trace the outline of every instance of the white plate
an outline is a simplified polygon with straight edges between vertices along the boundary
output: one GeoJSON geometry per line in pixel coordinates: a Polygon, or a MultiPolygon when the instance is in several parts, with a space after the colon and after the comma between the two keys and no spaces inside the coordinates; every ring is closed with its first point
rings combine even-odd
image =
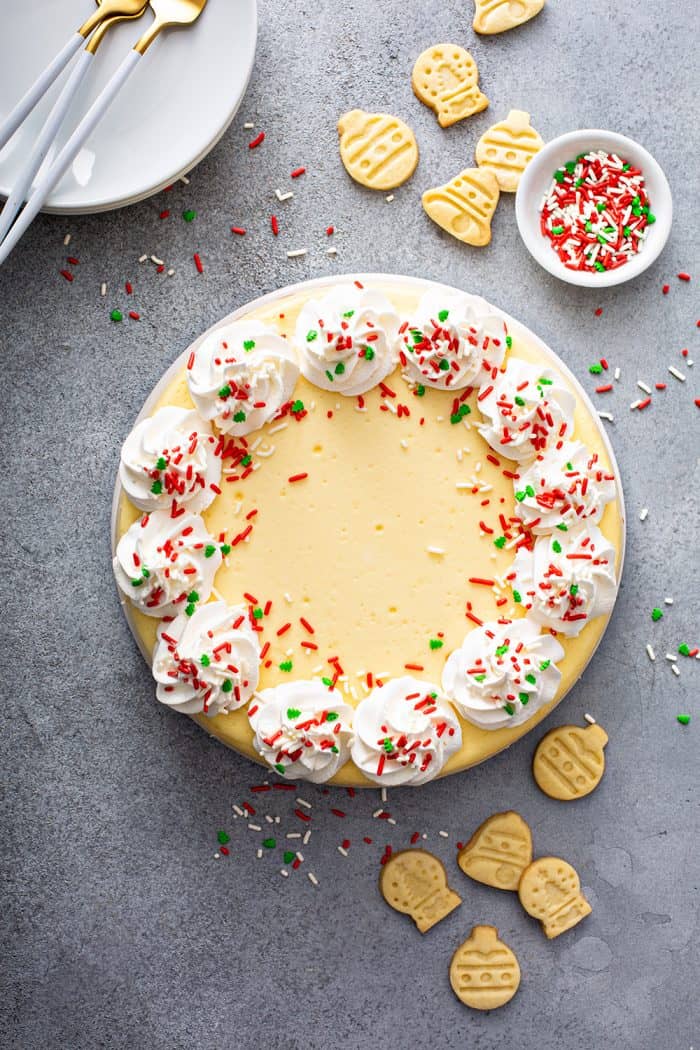
{"type": "MultiPolygon", "coordinates": [[[[186,173],[208,153],[228,127],[244,95],[253,64],[257,31],[257,0],[211,0],[196,23],[188,29],[166,31],[147,52],[140,65],[68,171],[47,200],[44,211],[65,214],[100,212],[144,199],[186,173]]],[[[49,61],[95,8],[94,0],[3,0],[0,39],[0,123],[49,61]]],[[[107,36],[58,139],[59,149],[123,58],[153,18],[150,10],[140,19],[118,24],[107,36]]],[[[29,145],[37,135],[65,78],[65,72],[0,154],[0,195],[7,197],[29,145]]]]}

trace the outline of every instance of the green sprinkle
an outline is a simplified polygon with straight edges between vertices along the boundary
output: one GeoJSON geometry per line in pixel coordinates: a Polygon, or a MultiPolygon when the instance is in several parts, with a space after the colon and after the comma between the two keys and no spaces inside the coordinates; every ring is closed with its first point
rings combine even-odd
{"type": "Polygon", "coordinates": [[[575,161],[570,161],[565,163],[565,168],[568,173],[571,174],[575,171],[576,163],[575,161]]]}
{"type": "Polygon", "coordinates": [[[446,309],[445,309],[438,312],[438,318],[441,323],[447,320],[450,312],[446,309]]]}
{"type": "Polygon", "coordinates": [[[182,216],[183,220],[189,223],[193,221],[196,216],[196,212],[192,209],[188,209],[182,212],[182,216]]]}
{"type": "Polygon", "coordinates": [[[605,272],[605,267],[603,263],[596,260],[594,264],[594,268],[599,272],[605,272]]]}
{"type": "Polygon", "coordinates": [[[515,708],[513,704],[507,702],[504,704],[504,708],[508,715],[512,716],[515,712],[515,708]]]}
{"type": "Polygon", "coordinates": [[[521,395],[516,395],[514,399],[515,403],[519,406],[522,407],[526,405],[525,399],[520,396],[521,395]]]}
{"type": "Polygon", "coordinates": [[[304,405],[303,401],[299,400],[295,400],[292,405],[291,408],[292,413],[295,414],[302,412],[304,409],[304,405]]]}
{"type": "Polygon", "coordinates": [[[230,836],[223,830],[219,830],[217,834],[217,838],[218,842],[222,845],[226,845],[230,840],[230,836]]]}
{"type": "Polygon", "coordinates": [[[284,775],[286,771],[286,767],[281,763],[275,763],[274,766],[275,770],[279,773],[283,775],[284,775]]]}
{"type": "Polygon", "coordinates": [[[216,551],[216,546],[212,544],[207,544],[204,551],[205,557],[208,558],[212,556],[216,551]]]}
{"type": "Polygon", "coordinates": [[[519,591],[514,589],[513,592],[513,598],[516,603],[521,603],[522,599],[521,595],[519,591]]]}
{"type": "Polygon", "coordinates": [[[525,692],[521,692],[519,695],[519,700],[524,707],[528,703],[530,698],[529,694],[525,692]]]}
{"type": "Polygon", "coordinates": [[[606,206],[605,202],[599,202],[596,204],[596,208],[599,213],[601,213],[605,210],[606,206]]]}
{"type": "Polygon", "coordinates": [[[507,334],[506,339],[506,345],[508,349],[512,348],[513,341],[511,336],[507,334]]]}
{"type": "Polygon", "coordinates": [[[563,183],[566,177],[566,172],[563,170],[558,170],[554,172],[553,177],[557,183],[563,183]]]}
{"type": "Polygon", "coordinates": [[[561,545],[558,540],[555,539],[552,544],[552,550],[556,553],[561,553],[562,549],[561,545]]]}
{"type": "Polygon", "coordinates": [[[560,523],[556,525],[557,529],[564,532],[568,530],[568,526],[564,523],[560,523]]]}
{"type": "Polygon", "coordinates": [[[446,358],[442,358],[439,363],[439,369],[443,371],[449,370],[450,366],[449,362],[446,358]]]}
{"type": "Polygon", "coordinates": [[[195,603],[199,601],[200,597],[198,593],[194,590],[186,597],[189,603],[195,603]]]}
{"type": "Polygon", "coordinates": [[[329,381],[329,382],[333,382],[334,377],[332,373],[328,370],[326,370],[325,373],[326,376],[329,381]]]}
{"type": "Polygon", "coordinates": [[[230,693],[233,689],[233,682],[227,679],[223,683],[221,688],[224,693],[230,693]]]}
{"type": "Polygon", "coordinates": [[[545,377],[540,377],[537,382],[538,382],[538,385],[551,385],[553,384],[553,380],[545,377]]]}
{"type": "Polygon", "coordinates": [[[330,750],[331,750],[332,753],[338,754],[339,752],[339,748],[335,745],[333,745],[330,750]]]}
{"type": "Polygon", "coordinates": [[[287,850],[283,854],[283,860],[285,864],[291,863],[295,858],[295,852],[287,850]]]}
{"type": "Polygon", "coordinates": [[[382,746],[385,753],[390,754],[394,750],[394,746],[390,738],[386,737],[384,740],[382,746]]]}
{"type": "Polygon", "coordinates": [[[598,363],[589,366],[589,373],[596,375],[601,374],[603,370],[602,365],[598,363]]]}
{"type": "Polygon", "coordinates": [[[162,493],[163,489],[163,484],[159,479],[153,482],[150,490],[154,495],[158,495],[162,493]]]}
{"type": "Polygon", "coordinates": [[[242,410],[240,410],[233,415],[233,422],[245,422],[246,418],[246,413],[242,410]]]}
{"type": "Polygon", "coordinates": [[[135,579],[131,579],[131,585],[134,587],[138,587],[142,585],[144,581],[143,578],[139,578],[135,579]]]}
{"type": "Polygon", "coordinates": [[[592,230],[592,223],[589,219],[585,224],[584,228],[586,232],[591,232],[592,230]]]}
{"type": "Polygon", "coordinates": [[[540,671],[544,671],[550,666],[551,662],[552,661],[548,659],[542,661],[539,666],[540,671]]]}
{"type": "Polygon", "coordinates": [[[506,541],[506,536],[499,536],[493,541],[495,546],[499,549],[503,549],[505,545],[506,541]]]}
{"type": "Polygon", "coordinates": [[[225,556],[229,554],[232,548],[229,544],[223,543],[225,544],[221,544],[220,549],[221,553],[225,556]]]}
{"type": "Polygon", "coordinates": [[[336,375],[340,375],[344,374],[345,370],[345,364],[342,362],[338,362],[335,367],[334,371],[336,375]]]}
{"type": "Polygon", "coordinates": [[[365,346],[364,351],[365,361],[372,361],[375,356],[375,351],[369,346],[365,346]]]}
{"type": "Polygon", "coordinates": [[[578,177],[575,181],[574,184],[574,188],[578,188],[582,185],[584,181],[582,177],[578,177]]]}
{"type": "Polygon", "coordinates": [[[316,340],[318,336],[318,330],[308,330],[306,337],[306,341],[310,343],[316,340]]]}
{"type": "Polygon", "coordinates": [[[292,670],[293,664],[291,660],[286,660],[279,664],[279,669],[284,672],[289,672],[292,670]]]}
{"type": "Polygon", "coordinates": [[[462,415],[458,412],[456,413],[452,413],[450,417],[450,421],[453,426],[460,423],[462,419],[462,415]]]}
{"type": "Polygon", "coordinates": [[[433,638],[429,640],[429,646],[431,650],[438,650],[442,648],[444,644],[442,639],[433,638]]]}
{"type": "Polygon", "coordinates": [[[656,607],[651,611],[651,617],[654,622],[658,622],[663,616],[663,612],[660,608],[656,607]]]}
{"type": "Polygon", "coordinates": [[[480,683],[484,681],[486,677],[486,673],[482,673],[480,674],[474,675],[474,680],[480,683]]]}
{"type": "Polygon", "coordinates": [[[327,677],[323,677],[321,678],[322,684],[324,684],[329,689],[332,685],[332,679],[327,677]]]}
{"type": "Polygon", "coordinates": [[[354,309],[352,309],[345,312],[341,315],[345,318],[351,318],[354,314],[355,313],[354,309]]]}
{"type": "Polygon", "coordinates": [[[123,319],[123,315],[120,310],[115,308],[111,311],[110,316],[111,320],[115,322],[121,322],[123,319]]]}
{"type": "Polygon", "coordinates": [[[607,238],[601,234],[597,234],[596,237],[597,241],[602,244],[607,244],[608,242],[607,238]]]}
{"type": "Polygon", "coordinates": [[[193,603],[186,605],[185,612],[188,617],[192,616],[196,610],[196,606],[193,603]]]}
{"type": "Polygon", "coordinates": [[[533,685],[537,684],[536,683],[536,677],[534,674],[530,673],[525,676],[525,680],[529,683],[533,685]]]}
{"type": "Polygon", "coordinates": [[[246,467],[250,465],[252,461],[252,455],[248,454],[242,458],[241,463],[242,466],[246,467]]]}
{"type": "Polygon", "coordinates": [[[508,644],[504,644],[497,647],[495,651],[497,656],[503,656],[507,651],[508,653],[509,646],[508,644]]]}
{"type": "Polygon", "coordinates": [[[262,846],[268,849],[272,849],[276,847],[276,838],[267,838],[262,841],[262,846]]]}
{"type": "Polygon", "coordinates": [[[253,609],[253,617],[257,620],[262,619],[263,615],[263,611],[261,607],[257,607],[253,609]]]}
{"type": "Polygon", "coordinates": [[[161,456],[157,461],[155,466],[158,471],[164,470],[167,466],[167,460],[161,456]]]}
{"type": "Polygon", "coordinates": [[[572,597],[576,597],[578,593],[579,587],[577,584],[572,584],[569,589],[569,592],[572,597]]]}
{"type": "Polygon", "coordinates": [[[647,217],[647,221],[648,225],[653,225],[656,221],[656,217],[653,213],[649,212],[648,211],[647,217]]]}
{"type": "Polygon", "coordinates": [[[201,655],[200,661],[202,666],[207,667],[211,665],[211,659],[206,653],[201,655]]]}
{"type": "Polygon", "coordinates": [[[142,570],[142,576],[147,579],[150,575],[150,574],[149,570],[145,567],[143,567],[142,570]]]}
{"type": "Polygon", "coordinates": [[[423,397],[425,394],[425,386],[421,384],[418,384],[415,391],[417,397],[423,397]]]}
{"type": "Polygon", "coordinates": [[[218,392],[218,396],[223,399],[224,399],[230,396],[232,391],[230,385],[226,384],[218,392]]]}
{"type": "Polygon", "coordinates": [[[623,172],[625,172],[629,170],[631,166],[630,162],[625,162],[627,163],[624,163],[622,168],[623,172]]]}
{"type": "Polygon", "coordinates": [[[552,226],[551,231],[553,235],[559,235],[563,233],[564,229],[563,225],[558,225],[556,226],[552,226]]]}
{"type": "Polygon", "coordinates": [[[688,725],[691,720],[691,716],[688,714],[680,714],[676,716],[679,723],[683,725],[688,725]]]}
{"type": "Polygon", "coordinates": [[[339,716],[337,712],[331,711],[326,713],[326,721],[332,722],[338,719],[339,716]]]}
{"type": "Polygon", "coordinates": [[[527,485],[525,489],[526,495],[531,498],[535,496],[535,491],[532,485],[527,485]]]}
{"type": "Polygon", "coordinates": [[[684,656],[689,656],[690,652],[690,648],[687,643],[682,643],[678,648],[678,653],[684,656]]]}
{"type": "Polygon", "coordinates": [[[300,717],[301,713],[300,709],[295,708],[291,707],[287,709],[287,718],[291,720],[295,720],[300,717]]]}
{"type": "Polygon", "coordinates": [[[255,348],[255,340],[245,340],[243,343],[243,347],[244,351],[248,352],[255,348]]]}
{"type": "Polygon", "coordinates": [[[518,502],[523,502],[526,497],[526,492],[523,490],[519,491],[516,491],[515,496],[515,497],[518,502]]]}
{"type": "Polygon", "coordinates": [[[423,333],[417,330],[411,330],[411,335],[413,339],[415,345],[421,343],[423,340],[423,333]]]}

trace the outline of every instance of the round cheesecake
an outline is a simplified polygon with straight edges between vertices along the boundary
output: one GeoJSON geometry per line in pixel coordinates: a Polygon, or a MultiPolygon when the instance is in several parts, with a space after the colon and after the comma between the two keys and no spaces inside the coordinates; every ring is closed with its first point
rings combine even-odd
{"type": "Polygon", "coordinates": [[[529,331],[478,297],[418,279],[364,275],[312,282],[268,296],[215,325],[173,365],[147,402],[122,451],[114,514],[115,573],[129,623],[154,674],[158,700],[193,718],[219,740],[284,777],[351,786],[417,785],[486,760],[538,724],[574,685],[597,647],[614,605],[624,552],[624,509],[620,480],[609,444],[583,391],[557,357],[529,331]]]}

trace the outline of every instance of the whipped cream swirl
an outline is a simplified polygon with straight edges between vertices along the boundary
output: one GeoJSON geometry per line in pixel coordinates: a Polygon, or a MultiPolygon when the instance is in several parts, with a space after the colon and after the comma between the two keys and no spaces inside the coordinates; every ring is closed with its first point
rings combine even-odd
{"type": "Polygon", "coordinates": [[[480,387],[494,379],[505,355],[507,332],[503,318],[481,297],[455,292],[431,290],[424,295],[411,322],[402,327],[403,345],[399,354],[404,377],[407,381],[440,389],[456,390],[469,386],[480,387]]]}
{"type": "Polygon", "coordinates": [[[479,427],[480,434],[495,451],[514,461],[525,461],[570,437],[574,427],[575,398],[550,368],[540,368],[511,357],[504,372],[497,375],[489,392],[479,398],[478,407],[485,421],[479,427]]]}
{"type": "Polygon", "coordinates": [[[451,755],[461,748],[461,727],[453,709],[436,686],[409,676],[402,676],[374,689],[355,709],[355,740],[352,750],[352,757],[355,764],[368,778],[386,786],[423,784],[438,775],[451,755]]]}
{"type": "Polygon", "coordinates": [[[161,623],[158,629],[152,664],[152,672],[157,684],[156,694],[159,701],[180,712],[187,714],[204,713],[210,717],[236,709],[246,704],[257,687],[259,672],[259,643],[249,621],[247,608],[243,606],[229,606],[224,600],[202,604],[190,617],[183,611],[173,621],[161,623]]]}
{"type": "Polygon", "coordinates": [[[279,774],[290,779],[302,778],[315,783],[322,783],[331,778],[349,758],[353,738],[352,723],[354,710],[336,691],[331,691],[318,680],[297,680],[266,689],[258,693],[248,709],[249,720],[255,735],[254,747],[263,759],[279,774]]]}
{"type": "Polygon", "coordinates": [[[612,612],[617,589],[615,574],[615,549],[595,525],[583,523],[570,530],[540,537],[536,541],[532,550],[520,549],[515,558],[510,578],[515,601],[528,611],[530,618],[569,637],[577,636],[592,618],[612,612]]]}
{"type": "Polygon", "coordinates": [[[514,480],[516,514],[534,534],[545,534],[564,527],[571,528],[581,521],[599,522],[607,503],[614,499],[616,494],[615,476],[602,462],[598,454],[590,452],[581,442],[564,442],[538,456],[529,466],[519,471],[519,477],[514,480]]]}
{"type": "Polygon", "coordinates": [[[178,512],[175,518],[171,512],[158,510],[133,523],[120,539],[113,562],[116,581],[120,589],[142,613],[155,617],[174,616],[182,610],[192,616],[199,602],[206,602],[211,593],[215,574],[222,560],[221,552],[199,515],[178,512]]]}
{"type": "Polygon", "coordinates": [[[242,436],[260,428],[275,416],[290,398],[299,375],[299,368],[293,349],[274,329],[256,320],[244,320],[234,322],[211,333],[196,350],[187,371],[187,381],[191,397],[199,413],[207,420],[213,420],[221,431],[236,436],[242,436]]]}
{"type": "Polygon", "coordinates": [[[200,512],[211,504],[217,494],[222,469],[221,458],[215,454],[216,442],[210,425],[194,411],[173,406],[165,406],[136,425],[122,446],[119,472],[121,483],[130,501],[141,510],[149,511],[168,508],[174,499],[192,511],[200,512]]]}
{"type": "Polygon", "coordinates": [[[365,393],[387,377],[395,366],[399,339],[399,319],[387,299],[377,291],[344,284],[333,289],[321,300],[309,299],[302,308],[296,324],[296,343],[301,363],[301,370],[306,379],[318,387],[347,396],[355,396],[365,393]]]}
{"type": "Polygon", "coordinates": [[[451,653],[443,669],[442,686],[463,718],[484,729],[518,726],[533,716],[537,710],[554,699],[561,679],[556,662],[564,656],[563,647],[549,634],[541,634],[539,626],[526,617],[507,623],[489,622],[469,633],[460,647],[451,653]]]}

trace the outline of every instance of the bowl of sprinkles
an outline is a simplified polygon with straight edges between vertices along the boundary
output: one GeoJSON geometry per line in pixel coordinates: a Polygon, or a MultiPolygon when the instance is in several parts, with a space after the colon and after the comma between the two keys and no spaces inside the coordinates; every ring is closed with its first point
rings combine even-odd
{"type": "Polygon", "coordinates": [[[660,166],[644,148],[629,138],[613,132],[588,129],[565,134],[548,143],[531,161],[521,179],[516,196],[516,217],[521,236],[530,253],[548,272],[569,283],[585,287],[607,287],[623,283],[639,275],[658,257],[668,239],[672,218],[672,200],[669,184],[660,166]]]}

